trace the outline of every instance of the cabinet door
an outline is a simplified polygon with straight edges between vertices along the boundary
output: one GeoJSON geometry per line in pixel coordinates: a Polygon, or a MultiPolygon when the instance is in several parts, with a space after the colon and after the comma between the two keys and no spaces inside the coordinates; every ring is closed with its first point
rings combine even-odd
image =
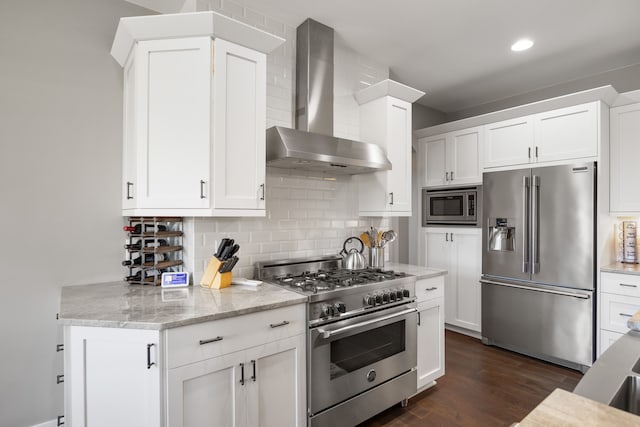
{"type": "Polygon", "coordinates": [[[65,412],[67,424],[77,427],[92,426],[156,427],[161,425],[161,396],[160,381],[162,365],[158,331],[145,330],[67,326],[65,332],[65,412]]]}
{"type": "Polygon", "coordinates": [[[444,362],[445,358],[444,349],[444,329],[443,298],[439,298],[423,302],[418,305],[417,351],[417,359],[418,381],[417,386],[418,390],[428,385],[444,374],[445,367],[444,362]]]}
{"type": "Polygon", "coordinates": [[[213,195],[215,209],[265,209],[265,171],[266,145],[265,141],[266,119],[266,55],[223,40],[215,39],[214,44],[213,109],[213,178],[214,184],[213,195]]]}
{"type": "Polygon", "coordinates": [[[508,120],[490,124],[485,126],[484,157],[483,167],[488,168],[522,164],[526,164],[532,161],[532,151],[534,135],[532,115],[519,118],[508,120]]]}
{"type": "Polygon", "coordinates": [[[135,58],[137,99],[141,101],[136,104],[137,115],[136,142],[137,149],[136,164],[139,169],[139,180],[134,183],[137,208],[209,208],[208,192],[210,164],[210,100],[211,40],[207,37],[192,38],[146,41],[139,41],[135,58]]]}
{"type": "Polygon", "coordinates": [[[637,184],[640,180],[640,168],[637,161],[640,157],[640,103],[614,108],[610,110],[611,139],[610,144],[610,212],[627,212],[640,213],[640,193],[637,189],[637,184]]]}
{"type": "Polygon", "coordinates": [[[448,323],[453,314],[451,310],[451,304],[446,301],[454,301],[456,297],[455,292],[455,288],[451,283],[452,274],[450,262],[452,246],[449,237],[449,228],[424,228],[425,232],[424,236],[425,240],[424,246],[425,266],[440,269],[447,270],[448,274],[444,278],[445,314],[445,319],[448,323]]]}
{"type": "Polygon", "coordinates": [[[560,109],[535,115],[534,133],[535,137],[535,158],[537,162],[544,162],[598,156],[599,128],[599,102],[594,102],[560,109]]]}
{"type": "Polygon", "coordinates": [[[123,163],[122,196],[122,209],[131,209],[136,207],[137,198],[135,193],[137,189],[136,183],[139,183],[136,173],[137,172],[136,161],[136,137],[137,125],[136,121],[135,88],[135,61],[130,57],[124,68],[123,112],[123,163]]]}
{"type": "Polygon", "coordinates": [[[228,426],[247,426],[247,390],[250,384],[251,366],[244,365],[243,371],[240,364],[245,363],[245,351],[240,351],[167,370],[167,425],[173,427],[228,426]]]}
{"type": "Polygon", "coordinates": [[[452,284],[455,289],[456,299],[451,301],[451,311],[452,317],[446,322],[464,328],[479,332],[481,331],[481,288],[479,281],[481,274],[481,229],[457,229],[450,232],[450,237],[453,241],[453,250],[451,262],[452,267],[450,272],[452,284]]]}
{"type": "Polygon", "coordinates": [[[483,127],[466,129],[449,134],[446,156],[447,162],[447,169],[449,172],[450,184],[456,185],[477,184],[482,184],[482,171],[480,165],[480,157],[483,135],[483,127]]]}
{"type": "Polygon", "coordinates": [[[391,97],[389,97],[388,110],[388,117],[387,156],[392,164],[392,170],[387,172],[390,202],[392,211],[397,212],[405,212],[411,216],[411,175],[412,169],[411,154],[412,150],[411,143],[412,138],[411,119],[411,104],[391,97]]]}
{"type": "Polygon", "coordinates": [[[247,350],[246,364],[247,368],[246,374],[249,380],[247,408],[248,426],[275,427],[285,426],[298,427],[306,426],[306,371],[305,336],[304,334],[272,342],[265,345],[247,350]]]}
{"type": "Polygon", "coordinates": [[[422,184],[423,187],[436,186],[441,186],[446,184],[445,175],[446,134],[434,137],[421,139],[420,143],[423,155],[421,161],[423,181],[422,184]]]}

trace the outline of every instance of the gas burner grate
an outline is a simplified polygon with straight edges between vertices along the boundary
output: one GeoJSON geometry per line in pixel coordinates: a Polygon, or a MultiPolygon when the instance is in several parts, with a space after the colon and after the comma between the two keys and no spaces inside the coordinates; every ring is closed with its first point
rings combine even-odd
{"type": "Polygon", "coordinates": [[[274,278],[278,283],[307,291],[316,292],[321,291],[332,290],[339,288],[378,282],[408,276],[404,273],[397,273],[391,270],[374,269],[353,270],[340,269],[330,270],[319,270],[315,272],[306,271],[297,275],[288,274],[274,278]]]}

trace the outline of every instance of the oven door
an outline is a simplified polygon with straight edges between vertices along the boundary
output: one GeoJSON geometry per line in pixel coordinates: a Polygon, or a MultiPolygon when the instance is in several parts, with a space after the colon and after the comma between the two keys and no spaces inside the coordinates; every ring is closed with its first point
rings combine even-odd
{"type": "Polygon", "coordinates": [[[321,411],[410,370],[416,367],[417,361],[416,335],[417,331],[417,311],[415,302],[314,328],[310,330],[309,356],[310,362],[310,379],[309,384],[311,413],[316,414],[321,411]]]}

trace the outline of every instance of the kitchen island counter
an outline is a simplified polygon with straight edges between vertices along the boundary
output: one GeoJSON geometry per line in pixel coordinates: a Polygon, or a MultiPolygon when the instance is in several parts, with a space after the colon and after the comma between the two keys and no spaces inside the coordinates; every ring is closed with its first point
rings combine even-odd
{"type": "Polygon", "coordinates": [[[432,268],[419,266],[415,265],[398,263],[393,262],[389,262],[384,264],[384,270],[392,270],[397,272],[401,272],[416,276],[417,280],[426,279],[441,276],[448,274],[447,270],[436,269],[432,268]]]}
{"type": "Polygon", "coordinates": [[[519,423],[514,426],[521,427],[539,427],[596,426],[637,426],[640,421],[640,417],[634,415],[595,401],[561,389],[556,389],[535,408],[519,423]]]}
{"type": "Polygon", "coordinates": [[[307,297],[266,283],[256,287],[235,285],[222,289],[212,289],[195,286],[171,289],[153,286],[131,285],[125,282],[111,282],[107,283],[62,287],[59,320],[62,325],[160,330],[247,314],[306,302],[307,297]]]}

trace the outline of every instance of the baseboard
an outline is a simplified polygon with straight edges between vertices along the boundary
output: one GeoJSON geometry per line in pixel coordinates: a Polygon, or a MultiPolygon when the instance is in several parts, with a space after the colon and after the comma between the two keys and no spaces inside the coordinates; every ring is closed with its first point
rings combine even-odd
{"type": "Polygon", "coordinates": [[[57,427],[57,420],[54,419],[54,420],[47,421],[33,426],[31,427],[57,427]]]}
{"type": "Polygon", "coordinates": [[[474,331],[464,328],[449,324],[445,324],[445,329],[455,332],[470,336],[477,339],[481,339],[481,334],[478,332],[474,331]]]}

